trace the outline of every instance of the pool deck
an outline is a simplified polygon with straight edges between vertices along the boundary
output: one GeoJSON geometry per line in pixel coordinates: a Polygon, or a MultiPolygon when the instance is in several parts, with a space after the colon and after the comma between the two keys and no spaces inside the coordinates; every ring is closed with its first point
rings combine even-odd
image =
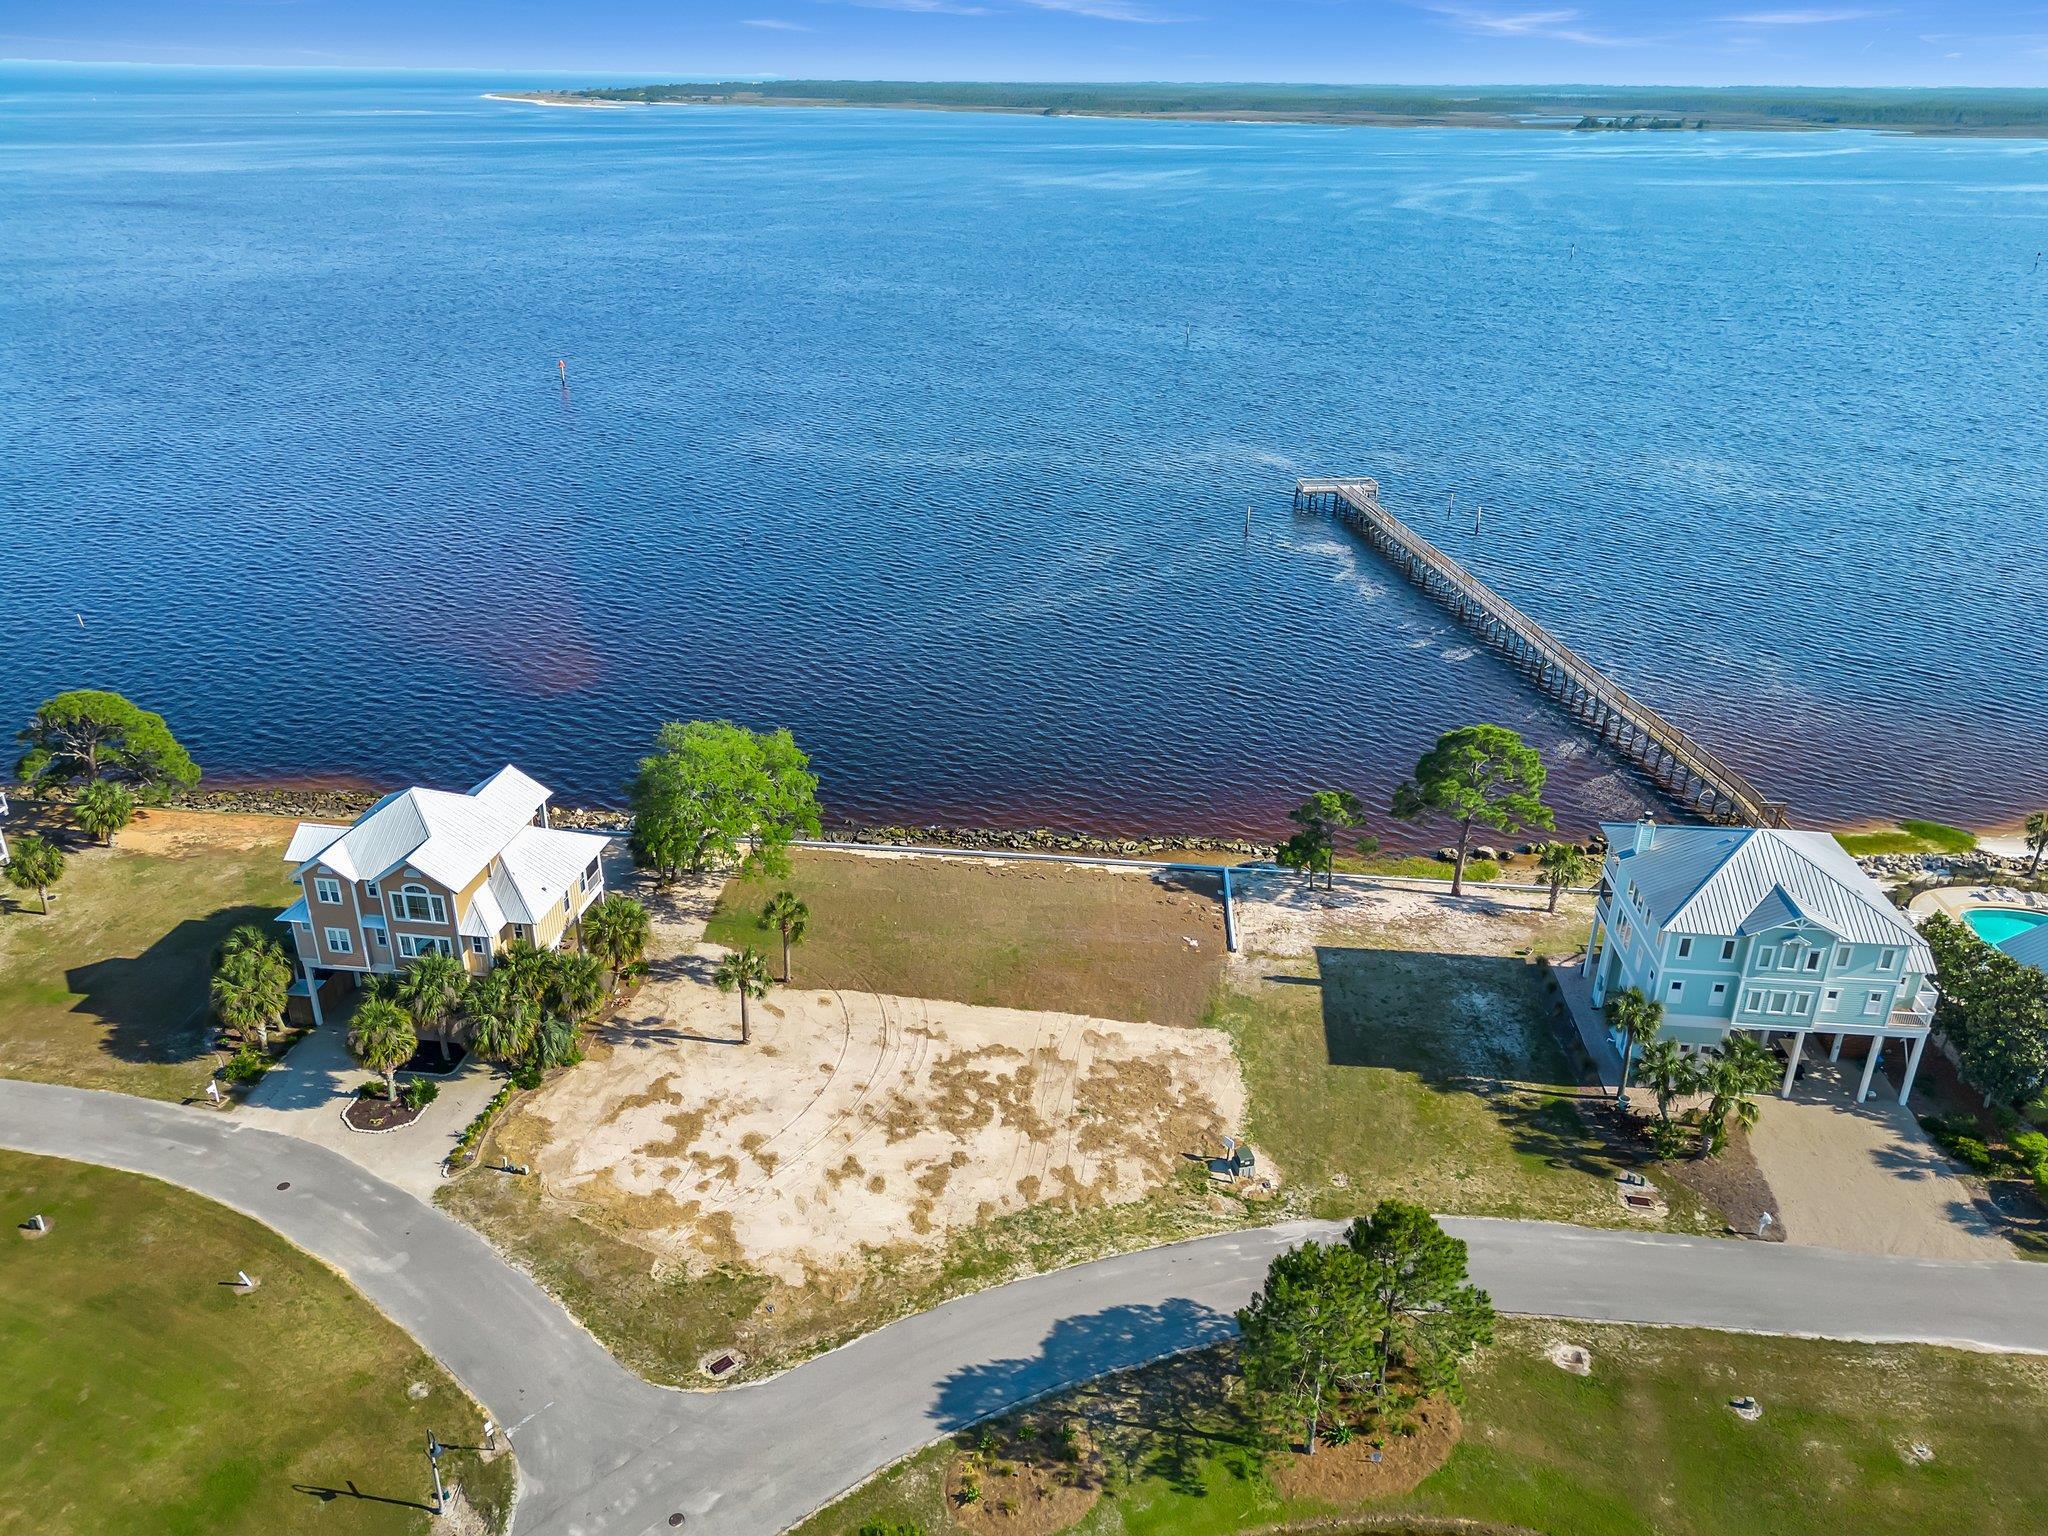
{"type": "Polygon", "coordinates": [[[1979,886],[1941,888],[1924,892],[1914,898],[1908,908],[1908,913],[1917,920],[1937,912],[1959,920],[1967,910],[1989,906],[2015,908],[2048,914],[2048,895],[2020,891],[2007,886],[1979,886]]]}

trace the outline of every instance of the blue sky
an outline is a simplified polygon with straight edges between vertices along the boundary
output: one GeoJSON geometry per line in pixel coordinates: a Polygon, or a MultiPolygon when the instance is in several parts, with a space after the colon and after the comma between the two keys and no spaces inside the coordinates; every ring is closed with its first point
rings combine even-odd
{"type": "Polygon", "coordinates": [[[1310,0],[173,0],[0,0],[0,58],[162,63],[390,66],[669,76],[747,74],[938,79],[1758,84],[2048,85],[2048,0],[1833,0],[1310,0]]]}

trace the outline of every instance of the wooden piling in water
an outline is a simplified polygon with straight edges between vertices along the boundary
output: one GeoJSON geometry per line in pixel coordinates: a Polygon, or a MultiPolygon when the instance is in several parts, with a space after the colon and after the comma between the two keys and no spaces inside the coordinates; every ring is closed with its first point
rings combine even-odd
{"type": "Polygon", "coordinates": [[[1787,805],[1770,799],[1707,748],[1632,696],[1516,607],[1382,507],[1376,480],[1359,478],[1298,480],[1293,501],[1297,511],[1327,511],[1355,530],[1393,566],[1505,658],[1584,727],[1640,771],[1659,790],[1688,811],[1710,821],[1774,827],[1787,825],[1787,805]]]}

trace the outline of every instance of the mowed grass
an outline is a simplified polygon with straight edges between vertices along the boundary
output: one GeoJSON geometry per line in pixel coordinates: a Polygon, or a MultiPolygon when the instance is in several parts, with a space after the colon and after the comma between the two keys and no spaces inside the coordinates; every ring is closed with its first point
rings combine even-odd
{"type": "Polygon", "coordinates": [[[808,935],[793,953],[793,968],[798,984],[1184,1026],[1202,1024],[1222,970],[1224,944],[1218,880],[1204,874],[1162,876],[1040,863],[876,856],[795,850],[787,879],[753,876],[728,881],[706,933],[708,942],[760,948],[780,975],[780,937],[758,923],[762,906],[777,889],[792,889],[811,909],[808,935]]]}
{"type": "Polygon", "coordinates": [[[1976,835],[1970,831],[1927,820],[1909,819],[1898,823],[1896,829],[1836,834],[1836,839],[1850,854],[1860,857],[1896,854],[1936,854],[1959,855],[1970,852],[1977,844],[1976,835]]]}
{"type": "MultiPolygon", "coordinates": [[[[441,1368],[335,1273],[257,1223],[178,1188],[132,1174],[0,1151],[0,1255],[0,1532],[63,1536],[256,1536],[427,1532],[432,1488],[423,1451],[429,1430],[455,1447],[480,1445],[482,1415],[441,1368]],[[47,1237],[23,1239],[13,1224],[40,1211],[53,1225],[47,1237]],[[237,1297],[225,1284],[241,1268],[261,1282],[252,1294],[237,1297]]],[[[487,1463],[462,1450],[444,1460],[444,1471],[497,1528],[510,1505],[515,1477],[509,1456],[487,1463]]]]}
{"type": "MultiPolygon", "coordinates": [[[[1411,947],[1452,935],[1447,926],[1336,924],[1311,954],[1250,956],[1218,1001],[1214,1020],[1232,1034],[1251,1102],[1251,1141],[1281,1172],[1291,1205],[1323,1216],[1346,1216],[1394,1195],[1446,1212],[1618,1224],[1626,1221],[1611,1183],[1620,1166],[1575,1106],[1587,1090],[1566,1047],[1545,971],[1527,952],[1568,952],[1573,921],[1532,913],[1500,916],[1458,932],[1501,952],[1464,953],[1411,947]]],[[[1694,1216],[1679,1191],[1681,1224],[1694,1216]]]]}
{"type": "Polygon", "coordinates": [[[146,810],[112,849],[71,845],[49,917],[42,917],[34,896],[8,890],[0,925],[0,1072],[8,1076],[115,1090],[171,1101],[197,1094],[210,1074],[208,981],[213,953],[232,926],[250,922],[282,938],[273,918],[296,894],[282,860],[290,824],[268,817],[146,810]]]}
{"type": "MultiPolygon", "coordinates": [[[[1510,1320],[1469,1372],[1464,1437],[1447,1464],[1412,1493],[1363,1507],[1376,1532],[1406,1516],[1590,1536],[1716,1536],[1734,1530],[1765,1536],[1905,1536],[1968,1530],[1974,1536],[2022,1536],[2048,1529],[2048,1462],[2015,1451],[2034,1440],[2048,1407],[2048,1361],[1901,1345],[1877,1347],[1675,1330],[1510,1320]],[[1542,1351],[1558,1339],[1588,1347],[1592,1374],[1579,1379],[1551,1365],[1542,1351]],[[1726,1406],[1737,1395],[1755,1395],[1763,1417],[1746,1424],[1726,1406]]],[[[1112,1481],[1109,1493],[1074,1529],[1131,1536],[1218,1536],[1281,1521],[1351,1512],[1281,1499],[1247,1450],[1240,1415],[1227,1404],[1139,1427],[1129,1482],[1112,1481]]],[[[867,1521],[916,1523],[935,1536],[962,1529],[944,1500],[943,1471],[954,1452],[951,1442],[933,1447],[797,1528],[799,1536],[849,1536],[867,1521]]],[[[1150,1372],[1187,1372],[1200,1364],[1168,1362],[1150,1372]]],[[[1162,1383],[1162,1400],[1183,1398],[1162,1383]]]]}

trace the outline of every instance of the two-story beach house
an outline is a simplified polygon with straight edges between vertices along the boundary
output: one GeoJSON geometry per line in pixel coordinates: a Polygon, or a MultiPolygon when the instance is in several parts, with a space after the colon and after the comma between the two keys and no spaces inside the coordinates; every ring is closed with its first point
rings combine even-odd
{"type": "Polygon", "coordinates": [[[586,908],[603,895],[602,856],[610,837],[549,828],[547,807],[551,792],[510,764],[464,794],[417,787],[387,795],[350,826],[301,822],[284,855],[303,894],[277,920],[288,925],[315,1022],[320,1021],[320,984],[327,975],[392,973],[429,950],[459,956],[471,973],[487,970],[506,943],[523,939],[541,948],[556,948],[586,908]]]}
{"type": "Polygon", "coordinates": [[[1662,826],[1646,821],[1604,825],[1608,845],[1585,967],[1595,1008],[1617,991],[1635,987],[1664,1005],[1662,1036],[1691,1051],[1717,1044],[1734,1031],[1748,1031],[1782,1047],[1787,1060],[1781,1093],[1790,1096],[1809,1033],[1829,1039],[1829,1060],[1839,1060],[1845,1041],[1865,1041],[1857,1102],[1866,1098],[1883,1048],[1896,1040],[1907,1053],[1900,1102],[1909,1095],[1931,1025],[1935,999],[1932,955],[1917,930],[1830,835],[1818,832],[1709,826],[1662,826]]]}

